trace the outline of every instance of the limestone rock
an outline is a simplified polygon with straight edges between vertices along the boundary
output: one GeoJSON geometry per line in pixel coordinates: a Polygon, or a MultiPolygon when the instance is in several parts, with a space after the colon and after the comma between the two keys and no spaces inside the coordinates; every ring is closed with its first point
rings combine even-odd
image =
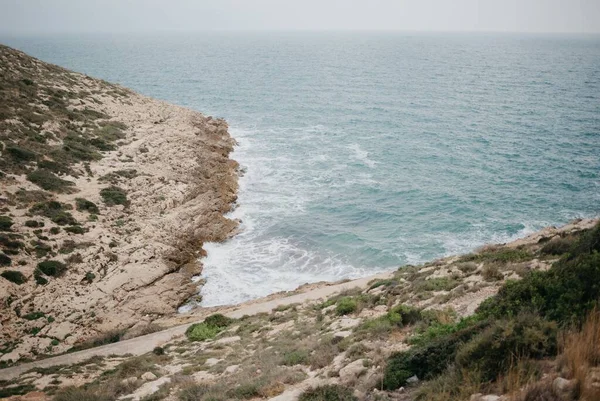
{"type": "Polygon", "coordinates": [[[234,336],[230,337],[226,337],[215,341],[215,344],[228,344],[241,341],[241,337],[239,336],[234,336]]]}
{"type": "Polygon", "coordinates": [[[364,359],[359,359],[347,365],[339,371],[339,377],[342,384],[348,385],[352,385],[356,380],[366,369],[364,365],[364,359]]]}
{"type": "Polygon", "coordinates": [[[571,401],[576,399],[577,380],[568,380],[561,377],[557,377],[552,383],[552,388],[555,394],[560,397],[564,401],[571,401]]]}
{"type": "Polygon", "coordinates": [[[151,372],[147,372],[141,375],[141,379],[147,381],[152,381],[157,379],[157,376],[151,372]]]}
{"type": "Polygon", "coordinates": [[[596,367],[590,369],[587,374],[583,384],[583,393],[585,398],[581,398],[587,401],[594,401],[600,399],[600,367],[596,367]]]}
{"type": "Polygon", "coordinates": [[[230,374],[236,373],[239,368],[239,365],[231,365],[226,368],[224,372],[230,374]]]}

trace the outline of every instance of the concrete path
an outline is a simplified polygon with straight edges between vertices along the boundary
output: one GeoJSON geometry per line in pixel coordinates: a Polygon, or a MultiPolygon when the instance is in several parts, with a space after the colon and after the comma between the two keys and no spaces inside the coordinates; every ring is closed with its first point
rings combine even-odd
{"type": "MultiPolygon", "coordinates": [[[[71,365],[83,362],[95,356],[125,355],[130,354],[136,356],[150,352],[155,348],[184,335],[186,330],[193,323],[189,323],[142,336],[98,347],[22,364],[0,370],[0,379],[5,380],[13,379],[34,368],[45,368],[62,365],[71,365]]],[[[357,287],[365,288],[371,280],[390,278],[394,272],[387,272],[364,278],[318,288],[286,297],[260,302],[251,303],[232,310],[228,309],[222,313],[230,318],[239,318],[245,315],[253,315],[270,312],[279,306],[300,303],[311,300],[316,300],[328,297],[344,290],[357,287]]]]}

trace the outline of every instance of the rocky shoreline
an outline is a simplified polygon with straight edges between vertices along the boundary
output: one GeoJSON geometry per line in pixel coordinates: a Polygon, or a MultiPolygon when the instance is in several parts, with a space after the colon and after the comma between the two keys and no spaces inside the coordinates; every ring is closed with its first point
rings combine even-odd
{"type": "Polygon", "coordinates": [[[2,45],[0,49],[0,70],[3,76],[3,104],[16,106],[4,110],[0,133],[2,166],[0,204],[4,221],[8,222],[2,232],[3,270],[18,280],[0,279],[0,342],[3,351],[0,361],[8,365],[22,359],[65,352],[83,341],[108,333],[131,336],[158,329],[151,322],[157,318],[174,313],[180,305],[196,294],[198,285],[190,280],[203,270],[198,258],[203,255],[202,244],[207,241],[222,241],[231,236],[239,223],[224,217],[236,201],[238,164],[229,158],[235,143],[224,120],[207,117],[198,112],[140,95],[126,89],[42,62],[2,45]],[[45,182],[31,182],[32,174],[57,165],[64,169],[50,176],[68,184],[66,190],[43,188],[45,182]],[[89,146],[90,157],[64,164],[57,152],[80,150],[73,145],[89,146]],[[40,262],[55,262],[63,271],[54,275],[40,262]],[[116,141],[110,142],[99,136],[115,127],[116,141]],[[20,137],[26,127],[25,135],[32,132],[43,146],[37,146],[26,136],[20,137]],[[29,96],[20,108],[14,99],[29,96]],[[93,118],[71,118],[74,113],[93,118]],[[78,143],[69,141],[77,132],[78,143]]]}

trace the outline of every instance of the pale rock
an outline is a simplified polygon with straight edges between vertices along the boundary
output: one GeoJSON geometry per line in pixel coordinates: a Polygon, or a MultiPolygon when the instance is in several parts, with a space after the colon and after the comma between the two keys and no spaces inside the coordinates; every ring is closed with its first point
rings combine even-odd
{"type": "Polygon", "coordinates": [[[141,379],[147,381],[152,381],[157,379],[157,376],[151,372],[147,372],[141,375],[141,379]]]}
{"type": "Polygon", "coordinates": [[[77,329],[76,325],[68,321],[64,321],[56,325],[51,326],[49,330],[45,333],[48,337],[52,337],[62,341],[66,337],[71,334],[77,329]]]}
{"type": "Polygon", "coordinates": [[[340,340],[347,337],[351,335],[353,333],[350,331],[338,331],[333,334],[333,338],[339,340],[340,340]]]}
{"type": "Polygon", "coordinates": [[[150,396],[160,390],[161,386],[171,381],[171,377],[162,377],[152,381],[145,382],[142,386],[135,390],[133,394],[123,396],[118,399],[125,399],[133,401],[138,401],[145,398],[150,396]]]}
{"type": "Polygon", "coordinates": [[[206,365],[210,367],[214,366],[215,365],[221,361],[222,361],[222,359],[212,358],[208,358],[205,362],[206,365]]]}
{"type": "Polygon", "coordinates": [[[418,379],[417,375],[415,375],[411,377],[406,380],[406,382],[410,384],[414,384],[419,382],[419,377],[418,379]]]}
{"type": "Polygon", "coordinates": [[[228,366],[224,371],[225,373],[232,374],[238,371],[239,367],[239,365],[230,365],[232,366],[228,366]]]}
{"type": "Polygon", "coordinates": [[[347,365],[339,371],[339,376],[341,384],[349,385],[353,384],[356,379],[366,370],[363,359],[359,359],[347,365]]]}
{"type": "Polygon", "coordinates": [[[239,336],[231,336],[233,337],[228,337],[222,338],[216,341],[215,340],[215,344],[219,344],[223,345],[225,344],[229,344],[241,341],[241,337],[239,336]]]}
{"type": "Polygon", "coordinates": [[[326,314],[330,312],[332,312],[336,309],[336,305],[331,305],[322,309],[322,313],[326,314]]]}
{"type": "Polygon", "coordinates": [[[590,368],[587,374],[583,384],[583,389],[586,396],[586,401],[594,401],[600,399],[600,367],[596,367],[594,368],[590,368]]]}
{"type": "Polygon", "coordinates": [[[0,358],[0,362],[14,362],[18,361],[21,357],[21,354],[16,350],[15,350],[11,352],[3,355],[0,358]]]}
{"type": "Polygon", "coordinates": [[[571,401],[576,398],[577,380],[568,380],[561,377],[557,377],[552,383],[552,388],[555,394],[560,397],[564,401],[571,401]]]}
{"type": "Polygon", "coordinates": [[[470,401],[500,401],[500,396],[495,395],[491,394],[489,395],[483,395],[481,394],[482,393],[472,394],[469,400],[470,401]]]}
{"type": "Polygon", "coordinates": [[[138,380],[137,377],[129,377],[122,380],[121,383],[125,385],[133,384],[138,380]]]}
{"type": "Polygon", "coordinates": [[[361,321],[361,319],[355,318],[342,318],[333,322],[331,325],[332,330],[344,330],[348,329],[353,328],[359,325],[361,321]]]}

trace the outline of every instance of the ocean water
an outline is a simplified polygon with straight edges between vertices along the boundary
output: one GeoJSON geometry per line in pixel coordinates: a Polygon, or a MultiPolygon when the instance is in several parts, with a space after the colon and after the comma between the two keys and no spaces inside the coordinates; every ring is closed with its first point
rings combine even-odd
{"type": "Polygon", "coordinates": [[[297,287],[302,283],[358,277],[469,250],[486,243],[507,241],[543,227],[600,214],[600,36],[477,34],[336,33],[198,33],[161,35],[4,37],[0,41],[50,62],[127,86],[140,92],[226,119],[239,144],[233,155],[246,172],[240,180],[239,204],[231,216],[242,220],[242,232],[225,244],[207,244],[202,305],[208,306],[238,302],[297,287]]]}

